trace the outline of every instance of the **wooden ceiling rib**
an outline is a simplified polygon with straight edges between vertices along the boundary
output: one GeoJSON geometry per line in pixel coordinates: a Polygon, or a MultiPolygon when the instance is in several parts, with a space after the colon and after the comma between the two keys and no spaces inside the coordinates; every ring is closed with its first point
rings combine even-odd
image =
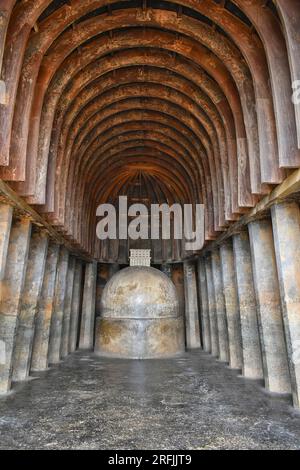
{"type": "Polygon", "coordinates": [[[5,103],[0,105],[0,178],[82,252],[96,258],[103,252],[95,234],[96,208],[100,203],[114,200],[126,188],[131,189],[138,173],[153,200],[156,185],[160,201],[197,202],[206,205],[206,240],[213,240],[242,215],[251,210],[260,199],[283,181],[289,169],[300,167],[300,107],[292,104],[292,81],[299,79],[299,47],[295,47],[295,17],[299,19],[299,0],[279,0],[266,4],[265,0],[204,1],[184,0],[169,1],[57,0],[0,0],[0,59],[1,79],[5,85],[5,103]]]}

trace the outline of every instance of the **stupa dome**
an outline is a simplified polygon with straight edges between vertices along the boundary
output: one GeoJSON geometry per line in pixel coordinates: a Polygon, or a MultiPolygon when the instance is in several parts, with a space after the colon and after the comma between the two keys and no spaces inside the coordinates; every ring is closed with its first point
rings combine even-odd
{"type": "Polygon", "coordinates": [[[172,356],[184,351],[183,320],[180,315],[176,289],[171,280],[162,272],[151,267],[137,266],[123,269],[112,277],[103,290],[101,301],[101,316],[97,320],[95,351],[102,355],[131,358],[147,358],[172,356]]]}

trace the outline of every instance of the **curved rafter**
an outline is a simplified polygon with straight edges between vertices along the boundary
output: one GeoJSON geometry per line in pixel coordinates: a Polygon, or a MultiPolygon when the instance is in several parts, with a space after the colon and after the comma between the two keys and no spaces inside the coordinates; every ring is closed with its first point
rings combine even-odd
{"type": "MultiPolygon", "coordinates": [[[[179,0],[175,2],[91,0],[85,1],[3,0],[0,5],[1,22],[0,31],[1,102],[0,109],[0,178],[5,181],[80,251],[98,259],[104,259],[111,248],[102,246],[95,236],[96,206],[134,188],[138,175],[153,201],[205,203],[206,209],[206,240],[213,240],[285,178],[288,169],[300,167],[300,107],[291,103],[292,81],[296,80],[299,67],[292,14],[298,14],[297,0],[274,1],[271,8],[262,0],[207,1],[179,0]]],[[[184,256],[174,243],[174,258],[184,256]]]]}

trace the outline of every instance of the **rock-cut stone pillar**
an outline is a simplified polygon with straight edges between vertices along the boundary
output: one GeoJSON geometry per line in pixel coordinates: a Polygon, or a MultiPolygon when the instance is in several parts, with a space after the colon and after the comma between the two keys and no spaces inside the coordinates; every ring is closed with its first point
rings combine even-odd
{"type": "Polygon", "coordinates": [[[184,284],[184,273],[183,264],[181,263],[177,263],[172,265],[171,270],[171,279],[174,284],[176,288],[179,304],[179,311],[181,316],[184,321],[185,317],[185,305],[184,284]]]}
{"type": "Polygon", "coordinates": [[[229,353],[228,334],[226,312],[224,295],[223,286],[222,274],[221,269],[221,263],[219,250],[214,250],[212,253],[212,271],[214,287],[216,312],[218,332],[219,350],[219,359],[224,362],[229,362],[229,353]]]}
{"type": "Polygon", "coordinates": [[[119,264],[115,263],[109,263],[108,266],[108,277],[107,281],[111,279],[114,275],[115,274],[120,270],[120,268],[119,264]]]}
{"type": "Polygon", "coordinates": [[[69,260],[66,285],[66,289],[63,320],[62,329],[61,349],[60,354],[61,358],[65,358],[69,353],[69,346],[70,326],[72,305],[73,291],[74,284],[75,264],[75,259],[72,255],[69,260]]]}
{"type": "Polygon", "coordinates": [[[11,389],[12,371],[12,363],[16,328],[20,311],[21,297],[25,280],[25,276],[27,263],[31,230],[31,222],[27,219],[15,219],[12,224],[11,228],[7,253],[6,267],[4,277],[0,284],[1,293],[0,310],[0,393],[6,393],[11,389]]]}
{"type": "Polygon", "coordinates": [[[0,203],[0,281],[3,280],[5,274],[5,270],[7,257],[7,253],[10,233],[12,221],[13,210],[12,206],[8,205],[4,203],[0,203]]]}
{"type": "Polygon", "coordinates": [[[208,304],[209,314],[210,330],[211,350],[211,354],[216,357],[220,356],[219,355],[219,349],[218,332],[216,311],[215,296],[213,279],[212,270],[212,265],[211,256],[209,253],[205,258],[206,281],[207,289],[208,304]]]}
{"type": "Polygon", "coordinates": [[[256,379],[263,379],[263,372],[261,351],[256,301],[253,280],[252,265],[249,238],[247,230],[233,236],[233,242],[235,261],[235,267],[239,305],[242,337],[243,359],[243,365],[242,370],[245,377],[256,379]]]}
{"type": "Polygon", "coordinates": [[[165,274],[171,279],[172,277],[172,265],[168,263],[165,263],[161,265],[161,271],[165,274]]]}
{"type": "Polygon", "coordinates": [[[32,234],[30,242],[28,260],[24,286],[21,298],[19,318],[15,342],[13,360],[13,373],[12,375],[13,381],[21,381],[26,379],[29,375],[36,316],[39,297],[40,297],[44,273],[48,242],[48,236],[46,232],[35,229],[32,234]]]}
{"type": "Polygon", "coordinates": [[[97,275],[97,262],[86,263],[85,271],[85,275],[83,296],[82,309],[80,331],[79,348],[87,350],[92,349],[94,344],[95,316],[96,289],[97,275]]]}
{"type": "Polygon", "coordinates": [[[238,295],[237,289],[232,240],[230,239],[223,243],[220,247],[221,264],[222,272],[223,287],[227,321],[229,345],[229,366],[233,369],[241,370],[243,362],[242,347],[241,328],[238,295]]]}
{"type": "Polygon", "coordinates": [[[198,305],[197,292],[196,269],[195,263],[188,261],[184,262],[184,281],[185,303],[185,316],[186,338],[186,344],[188,349],[195,349],[201,347],[201,343],[199,323],[199,316],[198,305]]]}
{"type": "Polygon", "coordinates": [[[31,370],[38,371],[47,369],[48,365],[48,353],[50,330],[54,302],[55,284],[60,247],[57,243],[50,242],[48,248],[44,275],[41,292],[38,304],[35,325],[31,362],[31,370]]]}
{"type": "Polygon", "coordinates": [[[60,252],[57,269],[56,282],[55,286],[54,301],[53,311],[51,321],[49,345],[48,356],[48,360],[49,364],[60,363],[60,350],[62,334],[63,316],[64,316],[65,300],[69,256],[69,252],[65,247],[61,247],[60,252]]]}
{"type": "Polygon", "coordinates": [[[209,313],[208,300],[206,279],[205,264],[204,258],[200,258],[198,261],[198,279],[199,295],[199,299],[201,306],[201,321],[203,344],[203,350],[206,352],[211,352],[210,324],[209,319],[209,313]]]}
{"type": "Polygon", "coordinates": [[[294,202],[286,202],[272,206],[272,218],[275,248],[283,315],[290,370],[293,399],[294,405],[299,408],[300,406],[300,213],[298,204],[294,202]]]}
{"type": "Polygon", "coordinates": [[[76,350],[78,334],[79,318],[80,313],[81,309],[82,289],[82,263],[80,260],[76,260],[75,266],[74,281],[72,301],[71,310],[70,331],[69,340],[69,352],[73,352],[76,350]]]}
{"type": "Polygon", "coordinates": [[[277,393],[291,393],[290,377],[285,339],[277,270],[271,219],[254,221],[248,225],[251,245],[253,274],[257,305],[257,309],[260,327],[265,385],[269,391],[277,393]]]}

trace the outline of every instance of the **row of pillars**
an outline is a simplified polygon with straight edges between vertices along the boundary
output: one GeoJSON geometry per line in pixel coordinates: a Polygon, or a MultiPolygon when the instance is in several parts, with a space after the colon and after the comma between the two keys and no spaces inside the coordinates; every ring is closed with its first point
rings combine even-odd
{"type": "Polygon", "coordinates": [[[196,262],[188,261],[184,262],[185,309],[187,346],[191,348],[200,347],[234,369],[239,369],[245,377],[253,379],[263,379],[267,390],[275,393],[288,394],[292,393],[294,406],[300,408],[300,212],[297,202],[284,202],[272,206],[270,215],[263,219],[251,222],[245,230],[233,235],[217,248],[200,258],[196,262]]]}
{"type": "MultiPolygon", "coordinates": [[[[245,378],[264,379],[266,388],[273,393],[292,393],[295,407],[300,407],[300,212],[297,202],[286,202],[272,206],[271,217],[249,223],[248,229],[236,234],[210,253],[198,259],[197,263],[190,261],[184,262],[183,273],[180,265],[164,266],[163,270],[172,278],[179,292],[180,307],[185,316],[186,338],[187,349],[200,348],[227,363],[232,368],[241,370],[245,378]]],[[[70,254],[66,248],[50,240],[46,232],[37,228],[26,218],[15,217],[11,206],[1,203],[0,208],[0,393],[8,393],[13,381],[26,380],[31,371],[39,371],[47,369],[49,365],[58,363],[77,348],[92,349],[94,340],[95,306],[97,279],[97,266],[96,262],[86,263],[70,254]]]]}
{"type": "Polygon", "coordinates": [[[0,207],[0,394],[9,393],[13,382],[26,380],[32,371],[42,371],[47,369],[50,364],[57,364],[76,349],[90,349],[93,345],[95,306],[96,272],[96,263],[85,262],[72,255],[66,248],[52,241],[46,232],[34,226],[28,218],[16,217],[11,206],[1,202],[0,207]]]}

